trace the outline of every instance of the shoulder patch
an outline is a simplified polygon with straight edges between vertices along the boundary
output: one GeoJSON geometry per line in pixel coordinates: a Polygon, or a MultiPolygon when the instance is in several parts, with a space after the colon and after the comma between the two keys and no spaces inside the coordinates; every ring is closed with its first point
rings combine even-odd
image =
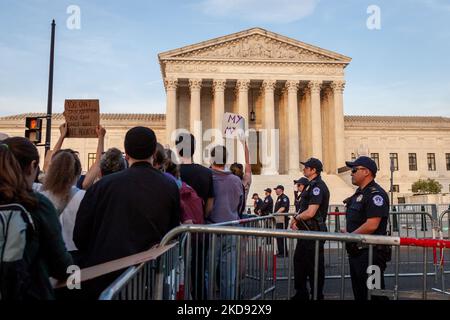
{"type": "Polygon", "coordinates": [[[379,207],[383,206],[384,202],[384,200],[382,196],[378,195],[377,195],[373,197],[373,201],[375,205],[379,207]]]}
{"type": "Polygon", "coordinates": [[[313,194],[314,196],[318,196],[319,195],[321,191],[319,187],[315,187],[313,190],[313,194]]]}

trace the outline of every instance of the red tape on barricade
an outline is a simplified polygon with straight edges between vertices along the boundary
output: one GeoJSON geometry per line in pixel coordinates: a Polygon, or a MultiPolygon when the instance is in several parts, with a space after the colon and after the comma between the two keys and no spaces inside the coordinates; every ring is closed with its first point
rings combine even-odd
{"type": "Polygon", "coordinates": [[[432,239],[425,239],[405,238],[400,238],[400,245],[409,246],[425,247],[440,248],[450,248],[450,241],[446,240],[432,239]]]}
{"type": "Polygon", "coordinates": [[[333,216],[345,216],[346,214],[346,212],[329,212],[328,215],[333,216]]]}

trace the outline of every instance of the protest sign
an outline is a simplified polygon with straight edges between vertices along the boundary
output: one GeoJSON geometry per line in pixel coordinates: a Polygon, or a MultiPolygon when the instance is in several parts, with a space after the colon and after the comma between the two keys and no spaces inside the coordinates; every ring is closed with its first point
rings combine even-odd
{"type": "Polygon", "coordinates": [[[99,124],[100,117],[99,112],[99,100],[65,100],[65,108],[64,115],[67,123],[68,129],[68,133],[67,137],[72,138],[97,138],[96,129],[99,124]]]}
{"type": "Polygon", "coordinates": [[[223,133],[225,138],[233,139],[236,138],[240,138],[240,135],[244,134],[245,130],[245,119],[241,116],[237,114],[230,113],[226,113],[224,114],[223,123],[223,133]]]}

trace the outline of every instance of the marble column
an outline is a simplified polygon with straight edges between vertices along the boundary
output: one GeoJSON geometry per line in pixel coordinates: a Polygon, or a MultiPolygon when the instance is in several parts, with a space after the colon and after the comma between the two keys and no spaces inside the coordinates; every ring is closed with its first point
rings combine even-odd
{"type": "MultiPolygon", "coordinates": [[[[245,130],[249,130],[249,113],[248,94],[250,86],[250,79],[241,79],[237,80],[236,89],[238,105],[238,114],[245,118],[245,130]]],[[[244,165],[245,163],[245,154],[242,146],[239,142],[237,145],[237,161],[244,165]]]]}
{"type": "Polygon", "coordinates": [[[264,95],[264,110],[263,127],[265,131],[265,135],[266,139],[263,143],[262,148],[264,148],[263,153],[264,154],[262,158],[263,162],[262,175],[274,175],[278,174],[277,161],[277,153],[279,152],[277,143],[273,138],[272,132],[275,128],[275,98],[274,94],[276,85],[276,80],[265,80],[262,84],[262,88],[264,95]]]}
{"type": "Polygon", "coordinates": [[[246,131],[248,129],[249,117],[248,92],[250,87],[250,80],[238,80],[236,86],[238,98],[238,114],[244,117],[245,119],[245,129],[246,131]]]}
{"type": "Polygon", "coordinates": [[[302,92],[300,103],[300,136],[301,142],[300,146],[301,150],[300,155],[300,160],[304,161],[310,157],[311,157],[311,97],[310,90],[307,85],[306,85],[301,88],[302,92]]]}
{"type": "MultiPolygon", "coordinates": [[[[223,118],[225,111],[225,97],[226,79],[213,79],[213,86],[212,90],[214,97],[213,125],[213,128],[221,132],[221,135],[223,130],[222,126],[223,122],[223,118]]],[[[223,139],[214,138],[217,144],[223,144],[223,139]]]]}
{"type": "Polygon", "coordinates": [[[345,81],[334,81],[331,85],[333,92],[334,107],[335,137],[335,147],[336,161],[335,159],[336,170],[341,167],[345,166],[345,136],[343,102],[343,94],[345,86],[345,81]]]}
{"type": "Polygon", "coordinates": [[[333,93],[331,88],[327,86],[322,91],[322,122],[323,128],[322,132],[323,140],[322,138],[323,148],[323,157],[324,171],[330,174],[336,174],[335,149],[335,133],[334,112],[333,93]]]}
{"type": "Polygon", "coordinates": [[[289,151],[288,172],[290,175],[299,174],[299,138],[298,123],[299,119],[298,114],[298,103],[297,94],[299,87],[299,81],[287,81],[286,86],[288,97],[288,131],[289,151]]]}
{"type": "Polygon", "coordinates": [[[190,101],[190,132],[194,135],[196,142],[196,147],[194,155],[194,162],[202,165],[202,152],[203,148],[202,135],[201,112],[201,95],[202,79],[190,79],[189,82],[191,100],[190,101]]]}
{"type": "Polygon", "coordinates": [[[178,80],[175,78],[166,78],[164,81],[167,96],[166,97],[166,105],[167,103],[166,112],[166,142],[169,146],[174,147],[174,142],[176,137],[174,136],[172,141],[172,136],[173,132],[177,129],[177,109],[176,111],[177,94],[178,80]]]}
{"type": "Polygon", "coordinates": [[[311,81],[307,84],[311,95],[311,110],[310,114],[311,126],[311,156],[322,160],[322,139],[321,116],[321,101],[320,96],[322,81],[311,81]]]}

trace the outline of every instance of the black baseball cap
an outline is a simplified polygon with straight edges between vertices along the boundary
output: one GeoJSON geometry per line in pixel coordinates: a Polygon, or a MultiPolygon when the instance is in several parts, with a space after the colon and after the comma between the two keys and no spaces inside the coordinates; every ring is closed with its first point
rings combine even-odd
{"type": "Polygon", "coordinates": [[[271,193],[272,190],[269,188],[267,188],[263,191],[270,193],[271,193]]]}
{"type": "Polygon", "coordinates": [[[346,163],[347,167],[349,167],[351,168],[359,166],[364,167],[370,170],[373,174],[375,177],[378,170],[377,166],[374,160],[366,156],[361,156],[356,159],[356,160],[352,162],[348,161],[346,163]]]}
{"type": "Polygon", "coordinates": [[[279,189],[283,190],[284,192],[284,186],[282,185],[278,185],[278,186],[274,188],[274,190],[279,189]]]}
{"type": "Polygon", "coordinates": [[[294,180],[295,185],[296,184],[300,184],[305,185],[305,186],[309,184],[309,180],[305,177],[302,177],[297,180],[294,180]]]}
{"type": "Polygon", "coordinates": [[[306,167],[313,168],[314,168],[319,172],[323,171],[323,166],[322,162],[318,159],[314,158],[310,158],[304,162],[299,162],[306,167]]]}

